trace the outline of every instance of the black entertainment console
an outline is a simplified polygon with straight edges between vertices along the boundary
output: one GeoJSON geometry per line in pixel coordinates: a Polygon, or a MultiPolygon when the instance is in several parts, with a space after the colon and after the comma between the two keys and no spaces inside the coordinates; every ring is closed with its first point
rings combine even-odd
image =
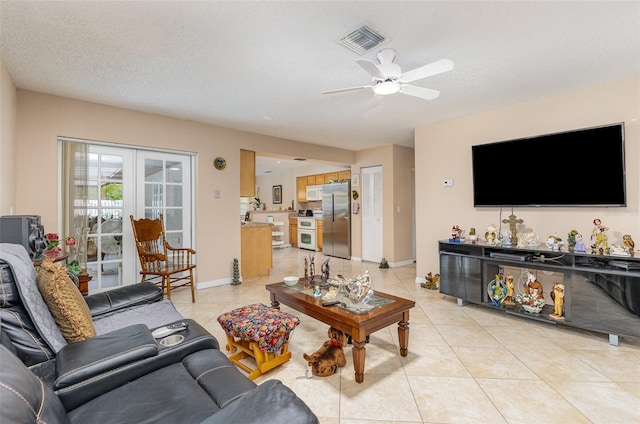
{"type": "Polygon", "coordinates": [[[487,292],[487,285],[501,272],[511,272],[514,276],[516,294],[524,292],[519,280],[524,269],[537,274],[544,287],[546,305],[539,314],[528,313],[519,305],[512,309],[500,308],[507,313],[554,324],[574,327],[607,334],[612,345],[618,345],[620,337],[640,338],[640,257],[630,257],[554,251],[543,245],[533,248],[500,247],[481,243],[474,244],[439,241],[440,269],[440,292],[457,298],[460,305],[468,302],[494,308],[487,292]],[[546,280],[565,284],[564,320],[555,320],[549,316],[553,311],[553,303],[549,295],[552,283],[546,280]]]}

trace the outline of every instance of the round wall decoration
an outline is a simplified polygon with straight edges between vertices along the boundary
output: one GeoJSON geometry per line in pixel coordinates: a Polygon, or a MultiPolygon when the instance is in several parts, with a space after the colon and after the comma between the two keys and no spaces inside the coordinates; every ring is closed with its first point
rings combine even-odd
{"type": "Polygon", "coordinates": [[[224,170],[227,164],[225,159],[221,157],[218,157],[214,159],[214,167],[218,170],[224,170]]]}

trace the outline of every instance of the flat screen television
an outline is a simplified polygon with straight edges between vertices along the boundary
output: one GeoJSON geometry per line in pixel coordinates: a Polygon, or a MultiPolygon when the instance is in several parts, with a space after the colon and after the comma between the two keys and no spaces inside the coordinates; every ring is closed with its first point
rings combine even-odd
{"type": "Polygon", "coordinates": [[[473,184],[474,207],[536,207],[540,206],[557,207],[626,207],[624,140],[624,122],[608,125],[519,139],[472,146],[473,184]]]}

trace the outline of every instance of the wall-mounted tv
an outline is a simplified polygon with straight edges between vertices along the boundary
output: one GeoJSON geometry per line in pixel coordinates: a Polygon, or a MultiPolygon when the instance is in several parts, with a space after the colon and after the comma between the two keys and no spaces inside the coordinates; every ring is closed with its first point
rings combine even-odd
{"type": "Polygon", "coordinates": [[[548,206],[553,207],[626,207],[624,140],[624,122],[609,125],[472,146],[473,184],[474,207],[548,206]]]}

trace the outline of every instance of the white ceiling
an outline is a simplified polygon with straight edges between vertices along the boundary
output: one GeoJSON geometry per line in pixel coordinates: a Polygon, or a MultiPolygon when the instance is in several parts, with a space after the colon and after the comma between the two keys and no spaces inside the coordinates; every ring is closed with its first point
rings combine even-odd
{"type": "MultiPolygon", "coordinates": [[[[36,2],[0,0],[0,55],[16,86],[24,89],[215,124],[283,138],[356,150],[391,143],[413,147],[413,130],[416,126],[640,74],[640,2],[586,1],[571,2],[445,1],[353,1],[224,1],[36,2]],[[335,42],[362,23],[369,23],[392,39],[383,46],[397,49],[397,63],[406,71],[445,57],[455,62],[454,70],[415,83],[442,92],[438,99],[429,101],[399,94],[376,99],[370,90],[323,95],[321,91],[370,84],[370,76],[353,61],[361,57],[335,42]]],[[[378,49],[361,56],[373,60],[378,49]]]]}

